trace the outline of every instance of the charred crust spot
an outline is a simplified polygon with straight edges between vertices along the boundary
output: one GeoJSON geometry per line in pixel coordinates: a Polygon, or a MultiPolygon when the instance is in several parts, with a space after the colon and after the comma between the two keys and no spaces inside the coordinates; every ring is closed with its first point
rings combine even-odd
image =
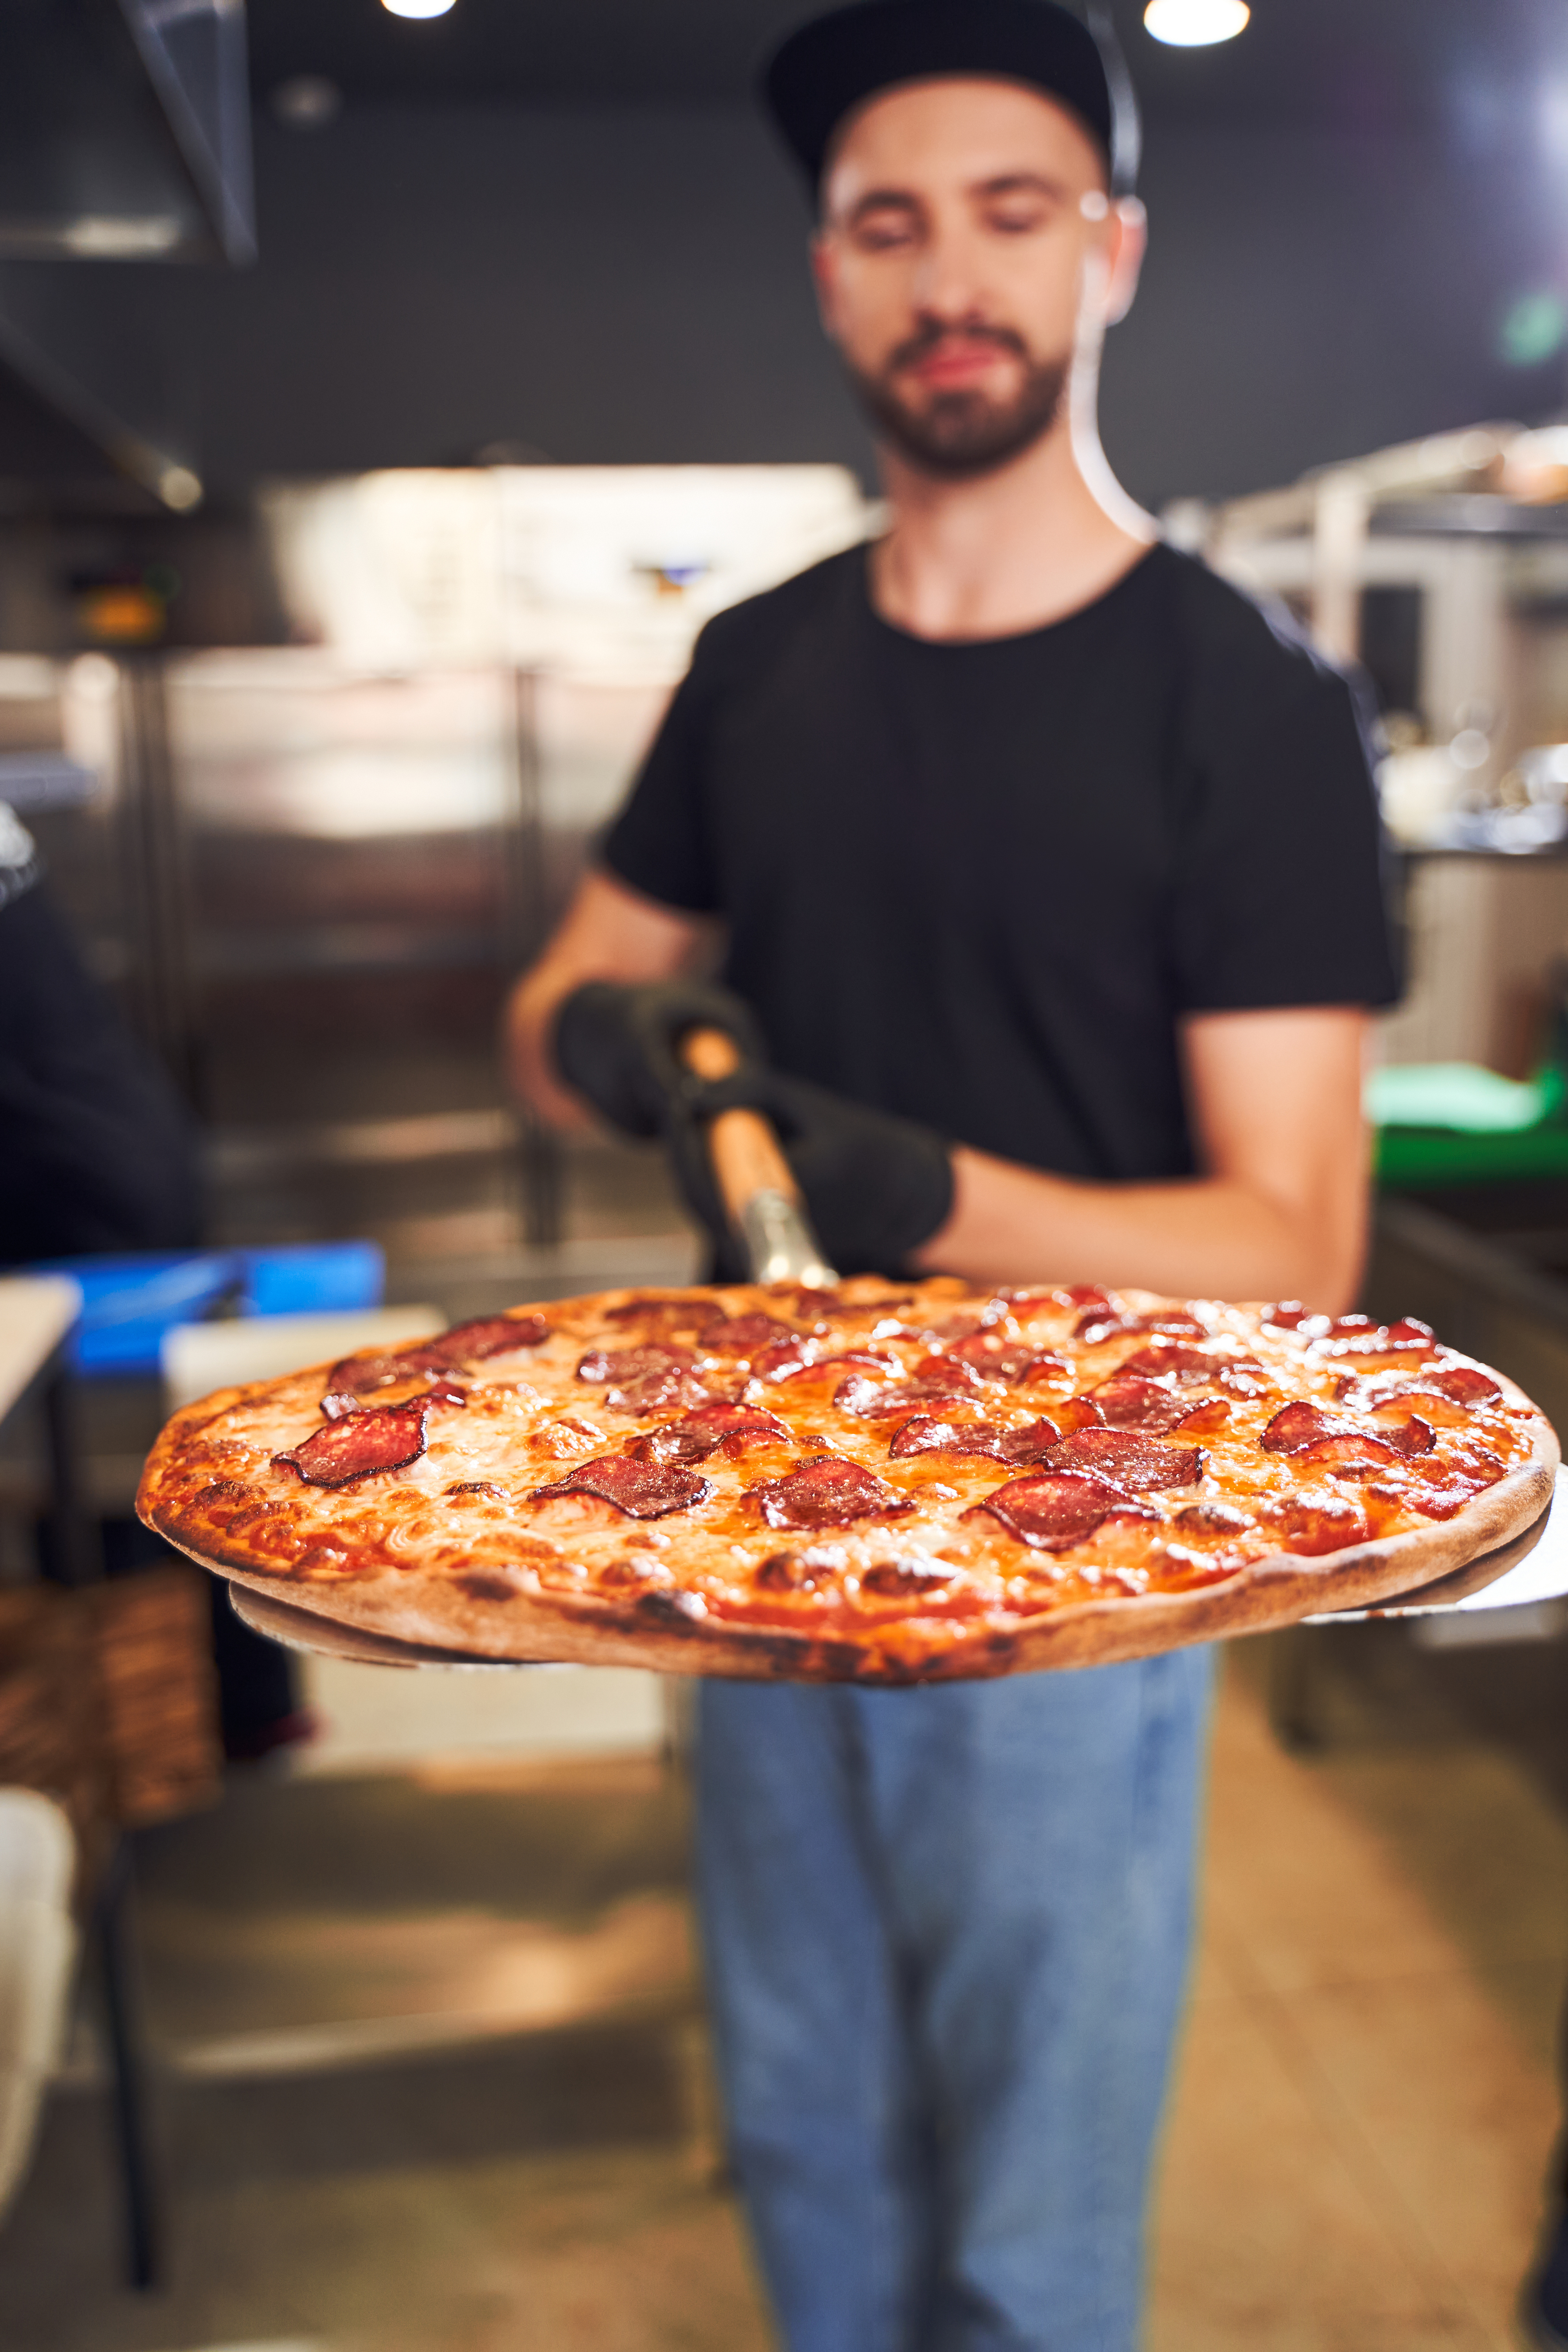
{"type": "Polygon", "coordinates": [[[474,1601],[495,1603],[506,1602],[517,1597],[518,1588],[514,1581],[503,1573],[480,1570],[468,1570],[452,1580],[458,1588],[474,1601]]]}
{"type": "Polygon", "coordinates": [[[1184,1507],[1173,1516],[1173,1526],[1184,1535],[1195,1538],[1233,1536],[1243,1532],[1255,1523],[1248,1515],[1228,1505],[1217,1502],[1199,1501],[1184,1507]]]}
{"type": "Polygon", "coordinates": [[[673,1630],[688,1630],[708,1617],[707,1605],[700,1595],[681,1589],[662,1588],[645,1591],[636,1602],[636,1612],[639,1619],[651,1624],[673,1630]]]}
{"type": "Polygon", "coordinates": [[[499,1500],[506,1500],[505,1491],[492,1482],[486,1480],[471,1480],[456,1483],[442,1490],[445,1497],[478,1495],[499,1500]]]}
{"type": "Polygon", "coordinates": [[[952,1567],[918,1559],[901,1559],[872,1565],[860,1577],[861,1591],[879,1596],[901,1599],[930,1595],[952,1583],[961,1571],[952,1567]]]}

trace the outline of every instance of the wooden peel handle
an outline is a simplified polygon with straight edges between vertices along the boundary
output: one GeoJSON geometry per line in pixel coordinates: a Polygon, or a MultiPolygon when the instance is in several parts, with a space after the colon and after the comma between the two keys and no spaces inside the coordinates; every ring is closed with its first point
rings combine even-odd
{"type": "MultiPolygon", "coordinates": [[[[798,1188],[769,1123],[762,1114],[743,1108],[720,1112],[710,1124],[708,1141],[716,1181],[731,1220],[740,1224],[745,1205],[760,1192],[773,1191],[792,1201],[799,1201],[798,1188]]],[[[711,1083],[728,1076],[739,1066],[741,1055],[731,1037],[718,1029],[697,1029],[687,1034],[679,1047],[681,1062],[696,1076],[711,1083]]]]}

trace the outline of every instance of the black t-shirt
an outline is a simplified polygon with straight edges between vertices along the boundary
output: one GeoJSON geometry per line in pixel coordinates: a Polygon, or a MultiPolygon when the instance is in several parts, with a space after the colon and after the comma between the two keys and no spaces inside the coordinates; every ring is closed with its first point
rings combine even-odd
{"type": "Polygon", "coordinates": [[[613,875],[668,907],[723,917],[730,928],[724,979],[756,1009],[777,1066],[861,1101],[927,1121],[952,1139],[1042,1169],[1099,1180],[1178,1176],[1193,1170],[1175,1028],[1182,1014],[1228,1010],[1390,1003],[1397,993],[1380,894],[1378,820],[1350,687],[1279,621],[1191,559],[1159,544],[1094,604],[1049,626],[1000,639],[947,644],[912,637],[879,619],[870,604],[864,548],[840,555],[711,621],[603,855],[613,875]]]}

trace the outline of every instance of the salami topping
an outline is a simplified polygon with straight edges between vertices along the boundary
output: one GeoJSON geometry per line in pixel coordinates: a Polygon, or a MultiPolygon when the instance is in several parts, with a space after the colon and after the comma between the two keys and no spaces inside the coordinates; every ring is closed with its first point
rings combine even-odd
{"type": "Polygon", "coordinates": [[[1482,1371],[1468,1366],[1458,1366],[1451,1369],[1421,1375],[1421,1384],[1468,1408],[1500,1400],[1502,1394],[1500,1383],[1482,1371]]]}
{"type": "Polygon", "coordinates": [[[1340,1357],[1434,1352],[1436,1344],[1431,1327],[1415,1318],[1404,1318],[1389,1326],[1375,1325],[1370,1318],[1358,1314],[1335,1318],[1324,1332],[1312,1338],[1312,1347],[1315,1354],[1340,1357]]]}
{"type": "Polygon", "coordinates": [[[702,1327],[698,1341],[703,1351],[749,1358],[761,1349],[782,1341],[794,1343],[805,1336],[793,1332],[787,1325],[763,1314],[758,1313],[733,1318],[724,1318],[702,1327]]]}
{"type": "Polygon", "coordinates": [[[1016,1539],[1039,1550],[1062,1551],[1086,1540],[1126,1496],[1096,1477],[1071,1473],[1025,1477],[1009,1482],[974,1507],[996,1518],[1016,1539]]]}
{"type": "Polygon", "coordinates": [[[541,1315],[523,1318],[501,1317],[481,1318],[457,1326],[430,1340],[416,1342],[397,1350],[369,1356],[351,1356],[333,1365],[328,1376],[328,1396],[322,1407],[331,1413],[331,1403],[342,1396],[360,1397],[413,1377],[439,1375],[467,1361],[476,1361],[516,1349],[539,1347],[548,1336],[548,1325],[541,1315]]]}
{"type": "Polygon", "coordinates": [[[638,1442],[638,1452],[652,1459],[689,1463],[703,1460],[721,1445],[730,1453],[740,1452],[748,1443],[789,1440],[791,1433],[786,1424],[766,1411],[737,1404],[716,1402],[705,1405],[638,1442]]]}
{"type": "Polygon", "coordinates": [[[811,1363],[818,1353],[818,1343],[809,1335],[798,1334],[792,1337],[773,1340],[751,1356],[751,1369],[754,1377],[774,1381],[784,1379],[811,1363]]]}
{"type": "Polygon", "coordinates": [[[668,1296],[643,1295],[612,1305],[605,1310],[604,1320],[621,1327],[634,1326],[648,1335],[679,1329],[692,1329],[710,1310],[708,1301],[696,1299],[685,1293],[668,1296]]]}
{"type": "Polygon", "coordinates": [[[973,1387],[973,1375],[968,1384],[955,1377],[950,1383],[934,1381],[879,1382],[859,1374],[845,1381],[835,1391],[833,1402],[840,1410],[858,1418],[878,1420],[931,1409],[939,1403],[963,1402],[973,1387]]]}
{"type": "Polygon", "coordinates": [[[842,1457],[823,1454],[775,1481],[748,1491],[770,1527],[792,1529],[845,1525],[861,1517],[891,1516],[912,1508],[868,1468],[842,1457]]]}
{"type": "Polygon", "coordinates": [[[1232,1407],[1225,1398],[1214,1398],[1201,1401],[1188,1409],[1175,1426],[1177,1431],[1194,1436],[1209,1436],[1218,1434],[1229,1422],[1232,1407]]]}
{"type": "Polygon", "coordinates": [[[696,1472],[678,1464],[649,1463],[626,1455],[603,1457],[577,1465],[558,1482],[534,1490],[535,1500],[584,1492],[638,1519],[656,1518],[687,1508],[708,1496],[710,1484],[696,1472]]]}
{"type": "Polygon", "coordinates": [[[1299,1301],[1285,1301],[1278,1303],[1265,1310],[1260,1319],[1264,1328],[1296,1332],[1304,1336],[1315,1336],[1329,1329],[1329,1318],[1310,1312],[1299,1301]]]}
{"type": "Polygon", "coordinates": [[[837,1375],[848,1367],[887,1374],[901,1369],[898,1359],[886,1351],[873,1349],[856,1349],[835,1355],[815,1359],[785,1372],[783,1377],[795,1381],[837,1375]]]}
{"type": "MultiPolygon", "coordinates": [[[[904,1423],[892,1438],[888,1451],[892,1457],[904,1457],[931,1452],[953,1455],[974,1455],[1001,1459],[1002,1435],[997,1430],[983,1423],[964,1426],[925,1413],[904,1423]]],[[[1058,1434],[1053,1424],[1045,1424],[1051,1429],[1052,1443],[1058,1434]]]]}
{"type": "Polygon", "coordinates": [[[1175,1444],[1131,1432],[1110,1429],[1088,1429],[1078,1432],[1056,1446],[1044,1458],[1051,1471],[1090,1473],[1127,1493],[1189,1486],[1201,1475],[1205,1456],[1199,1446],[1175,1444]]]}
{"type": "Polygon", "coordinates": [[[1117,1376],[1132,1375],[1152,1379],[1174,1376],[1180,1379],[1212,1379],[1220,1369],[1223,1360],[1189,1343],[1173,1339],[1157,1339],[1124,1359],[1117,1376]]]}
{"type": "Polygon", "coordinates": [[[1368,1478],[1379,1475],[1399,1457],[1393,1446],[1382,1440],[1355,1433],[1325,1436],[1291,1454],[1294,1467],[1306,1475],[1320,1472],[1340,1477],[1368,1478]]]}
{"type": "Polygon", "coordinates": [[[1323,1438],[1344,1432],[1344,1423],[1335,1422],[1319,1407],[1308,1402],[1299,1401],[1289,1403],[1276,1412],[1263,1432],[1259,1442],[1264,1451],[1291,1454],[1323,1438]]]}
{"type": "Polygon", "coordinates": [[[1172,1310],[1153,1315],[1131,1317],[1108,1310],[1089,1310],[1077,1324],[1073,1336],[1088,1346],[1100,1345],[1105,1339],[1123,1333],[1145,1333],[1206,1336],[1206,1326],[1196,1317],[1184,1310],[1172,1310]]]}
{"type": "Polygon", "coordinates": [[[1114,1428],[1146,1430],[1155,1433],[1173,1429],[1192,1409],[1189,1398],[1175,1393],[1152,1380],[1121,1370],[1090,1393],[1108,1424],[1114,1428]]]}
{"type": "Polygon", "coordinates": [[[439,1349],[443,1364],[482,1360],[514,1349],[537,1348],[549,1337],[549,1326],[544,1317],[537,1313],[523,1317],[504,1316],[477,1318],[451,1328],[428,1345],[432,1352],[439,1349]]]}
{"type": "Polygon", "coordinates": [[[309,1484],[329,1487],[342,1486],[364,1477],[405,1467],[425,1452],[426,1402],[422,1398],[408,1403],[351,1413],[326,1424],[298,1447],[274,1457],[275,1465],[291,1466],[309,1484]]]}
{"type": "Polygon", "coordinates": [[[696,1408],[710,1401],[710,1393],[692,1373],[673,1367],[648,1371],[624,1389],[613,1386],[605,1391],[605,1404],[612,1411],[637,1416],[672,1406],[696,1408]]]}
{"type": "Polygon", "coordinates": [[[1416,1457],[1431,1451],[1435,1444],[1435,1433],[1430,1423],[1414,1411],[1405,1410],[1402,1417],[1396,1417],[1402,1409],[1394,1407],[1391,1415],[1388,1408],[1380,1409],[1373,1416],[1378,1421],[1378,1433],[1385,1444],[1405,1457],[1416,1457]]]}
{"type": "Polygon", "coordinates": [[[967,1364],[986,1380],[1016,1381],[1042,1360],[1036,1349],[1026,1341],[1005,1341],[984,1330],[948,1347],[945,1353],[949,1360],[967,1364]]]}
{"type": "Polygon", "coordinates": [[[900,1457],[931,1452],[957,1456],[973,1455],[1016,1464],[1038,1460],[1063,1434],[1054,1421],[1040,1419],[1019,1429],[1001,1431],[986,1423],[960,1424],[921,1414],[904,1424],[890,1442],[889,1455],[900,1457]]]}
{"type": "Polygon", "coordinates": [[[695,1360],[689,1349],[650,1344],[626,1350],[591,1350],[581,1359],[576,1369],[576,1378],[586,1382],[627,1385],[653,1373],[689,1370],[695,1360]]]}

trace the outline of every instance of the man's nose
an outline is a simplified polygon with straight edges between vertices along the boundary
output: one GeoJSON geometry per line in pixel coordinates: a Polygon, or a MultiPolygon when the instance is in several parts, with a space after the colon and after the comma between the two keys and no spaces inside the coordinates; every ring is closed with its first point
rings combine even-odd
{"type": "Polygon", "coordinates": [[[973,240],[956,229],[933,233],[924,245],[911,291],[921,310],[954,326],[976,315],[981,308],[981,276],[973,240]]]}

